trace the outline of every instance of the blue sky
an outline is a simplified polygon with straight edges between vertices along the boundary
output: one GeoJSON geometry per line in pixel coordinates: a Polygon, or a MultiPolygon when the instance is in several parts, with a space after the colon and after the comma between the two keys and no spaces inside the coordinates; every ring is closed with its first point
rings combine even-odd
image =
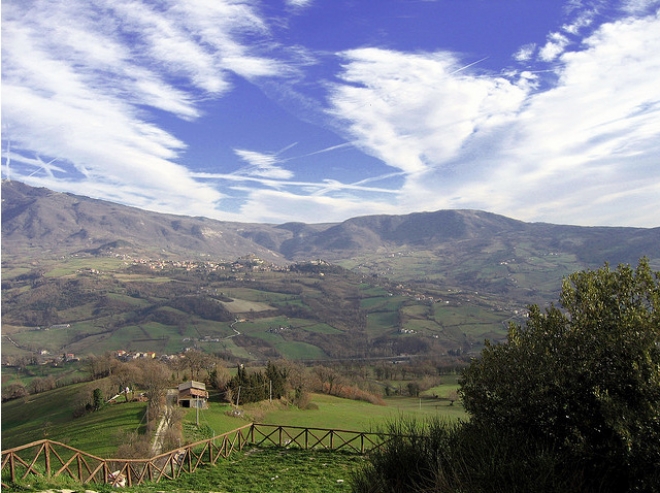
{"type": "Polygon", "coordinates": [[[660,203],[660,0],[435,0],[280,0],[258,1],[198,0],[2,0],[2,177],[65,192],[70,192],[162,212],[245,222],[335,222],[360,215],[397,214],[444,209],[480,209],[523,220],[565,224],[658,227],[660,203]]]}

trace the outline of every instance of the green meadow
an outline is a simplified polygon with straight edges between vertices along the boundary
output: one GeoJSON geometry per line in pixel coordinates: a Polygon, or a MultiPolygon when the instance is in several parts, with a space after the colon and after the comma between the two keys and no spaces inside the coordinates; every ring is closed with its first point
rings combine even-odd
{"type": "MultiPolygon", "coordinates": [[[[446,384],[430,389],[419,398],[407,397],[392,397],[384,399],[385,406],[320,394],[310,394],[310,404],[307,409],[301,410],[282,401],[262,402],[241,406],[238,413],[233,413],[234,408],[229,404],[212,399],[208,409],[188,411],[184,419],[184,426],[189,440],[200,439],[195,433],[197,424],[216,435],[230,431],[251,422],[280,425],[340,429],[355,431],[375,431],[390,421],[402,416],[418,418],[437,416],[450,420],[466,419],[466,415],[459,402],[452,404],[444,397],[457,387],[451,380],[446,384]]],[[[125,403],[122,398],[98,411],[74,418],[74,411],[81,401],[81,396],[95,386],[93,382],[78,384],[2,403],[2,448],[7,449],[45,438],[52,439],[101,457],[110,457],[122,442],[125,432],[144,433],[144,415],[147,404],[136,402],[125,403]]]]}
{"type": "MultiPolygon", "coordinates": [[[[132,265],[119,258],[74,258],[33,264],[19,261],[3,267],[3,324],[3,337],[10,337],[14,344],[3,344],[3,356],[17,359],[35,352],[47,351],[51,354],[73,353],[80,357],[119,350],[175,354],[195,345],[209,353],[220,352],[249,360],[264,360],[274,356],[295,360],[327,359],[330,354],[352,354],[354,337],[366,336],[367,344],[377,339],[413,338],[421,342],[408,347],[424,347],[439,351],[478,349],[485,338],[500,339],[504,337],[506,323],[513,315],[511,307],[483,294],[463,292],[449,288],[441,290],[434,284],[406,287],[374,277],[368,279],[348,271],[328,272],[322,277],[315,273],[285,272],[240,272],[231,275],[191,272],[178,268],[159,270],[140,265],[132,265]],[[233,341],[237,331],[246,337],[233,341]],[[64,329],[54,329],[52,325],[69,325],[64,329]],[[34,279],[20,276],[31,273],[34,279]],[[43,318],[45,307],[50,315],[43,318]]],[[[492,275],[508,267],[512,277],[537,272],[531,259],[529,263],[506,266],[495,264],[492,275]]],[[[425,255],[390,257],[386,262],[403,267],[428,260],[425,255]]],[[[548,281],[538,278],[540,284],[548,281]]]]}
{"type": "Polygon", "coordinates": [[[91,384],[78,384],[10,401],[2,404],[2,449],[4,450],[46,438],[57,441],[101,457],[111,457],[123,440],[123,433],[136,431],[144,434],[144,418],[146,403],[135,402],[111,404],[106,406],[98,412],[88,413],[78,418],[74,418],[74,411],[80,399],[80,394],[91,384]]]}

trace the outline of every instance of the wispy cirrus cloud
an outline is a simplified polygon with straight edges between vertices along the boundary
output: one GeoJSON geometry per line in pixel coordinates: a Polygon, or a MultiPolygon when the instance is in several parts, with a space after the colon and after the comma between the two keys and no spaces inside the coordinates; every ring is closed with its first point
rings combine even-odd
{"type": "Polygon", "coordinates": [[[168,1],[157,3],[136,1],[102,0],[98,2],[51,2],[42,0],[3,3],[2,15],[3,53],[2,64],[3,140],[11,143],[11,155],[5,156],[13,165],[12,170],[3,170],[8,177],[55,189],[79,189],[95,196],[171,212],[208,212],[209,206],[223,197],[217,189],[195,181],[187,168],[176,162],[187,144],[157,124],[149,112],[162,111],[184,120],[194,120],[201,116],[199,100],[221,96],[231,89],[231,78],[236,75],[249,79],[278,76],[288,70],[281,62],[258,53],[253,47],[254,40],[267,35],[267,27],[253,8],[243,2],[194,0],[183,2],[168,1]],[[46,169],[35,156],[42,156],[45,161],[56,159],[59,166],[46,169]]]}
{"type": "MultiPolygon", "coordinates": [[[[287,31],[297,23],[287,22],[286,15],[302,16],[315,11],[312,0],[291,0],[280,4],[274,19],[267,20],[257,3],[235,0],[112,0],[55,2],[46,0],[10,0],[3,3],[2,106],[5,176],[41,186],[112,200],[154,210],[245,221],[333,221],[371,213],[398,213],[456,207],[485,209],[523,219],[584,224],[656,225],[660,178],[656,157],[660,154],[660,96],[656,81],[660,78],[659,0],[625,0],[615,8],[601,0],[571,1],[566,15],[546,37],[523,41],[513,57],[525,70],[507,67],[496,73],[481,66],[486,52],[472,57],[442,49],[408,51],[360,41],[334,55],[305,46],[287,31]],[[283,143],[275,138],[260,146],[256,139],[218,134],[224,148],[212,141],[205,166],[184,165],[189,144],[182,126],[189,130],[206,115],[208,101],[257,88],[304,121],[335,133],[314,148],[300,134],[278,133],[280,139],[301,140],[299,153],[269,152],[283,143]],[[275,40],[269,23],[287,35],[275,40]],[[357,169],[354,158],[374,166],[357,169]],[[335,174],[331,170],[343,167],[351,173],[335,174]],[[329,159],[337,151],[344,151],[338,160],[329,159]]],[[[261,118],[259,107],[252,111],[234,118],[261,118]]]]}
{"type": "Polygon", "coordinates": [[[312,0],[286,0],[286,4],[290,7],[299,8],[307,7],[312,4],[312,0]]]}
{"type": "Polygon", "coordinates": [[[243,174],[251,176],[258,176],[266,178],[270,178],[286,180],[293,177],[293,172],[277,165],[282,161],[276,155],[241,149],[235,149],[234,151],[241,159],[249,164],[249,166],[238,171],[237,174],[243,174]]]}
{"type": "Polygon", "coordinates": [[[656,164],[660,149],[660,89],[656,83],[660,72],[660,20],[657,13],[605,23],[580,41],[579,47],[567,52],[564,37],[550,37],[556,46],[539,55],[556,63],[545,70],[553,70],[557,82],[538,90],[533,74],[523,73],[504,76],[486,74],[452,73],[459,62],[449,53],[406,54],[387,50],[355,50],[341,54],[346,61],[339,82],[331,89],[329,111],[345,125],[347,133],[362,149],[405,173],[407,179],[398,196],[399,210],[411,210],[465,207],[492,210],[530,220],[596,224],[606,218],[607,224],[656,225],[653,194],[660,196],[660,170],[656,164]],[[629,210],[635,210],[635,218],[629,217],[629,210]]]}
{"type": "Polygon", "coordinates": [[[340,78],[342,83],[335,84],[331,91],[329,113],[338,119],[339,125],[347,125],[347,133],[364,150],[391,166],[412,174],[421,173],[449,162],[460,154],[465,141],[476,132],[484,132],[513,118],[526,96],[525,90],[518,84],[502,77],[478,76],[460,70],[464,66],[453,54],[446,52],[411,54],[373,48],[350,50],[341,55],[347,62],[340,78]]]}

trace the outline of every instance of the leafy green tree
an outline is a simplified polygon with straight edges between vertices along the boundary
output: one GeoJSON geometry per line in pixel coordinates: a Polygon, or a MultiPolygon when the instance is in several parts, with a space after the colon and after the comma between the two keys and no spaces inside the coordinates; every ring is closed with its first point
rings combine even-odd
{"type": "Polygon", "coordinates": [[[265,377],[269,385],[269,393],[272,394],[272,398],[277,399],[281,398],[285,393],[285,388],[287,381],[287,368],[276,364],[268,360],[267,369],[266,367],[265,377]]]}
{"type": "Polygon", "coordinates": [[[93,410],[96,411],[100,410],[103,407],[104,403],[103,393],[102,389],[98,388],[96,388],[93,392],[93,410]]]}
{"type": "Polygon", "coordinates": [[[636,269],[623,265],[612,271],[607,264],[599,270],[574,273],[565,280],[560,297],[561,308],[553,306],[543,312],[536,306],[530,306],[529,320],[524,326],[510,325],[506,344],[487,344],[481,356],[463,372],[460,392],[465,408],[471,414],[471,425],[486,429],[493,428],[546,445],[582,462],[590,475],[607,470],[615,490],[655,491],[650,485],[660,480],[660,378],[660,273],[653,273],[643,258],[636,269]]]}
{"type": "Polygon", "coordinates": [[[409,382],[407,385],[408,392],[409,396],[414,397],[419,397],[420,391],[420,387],[419,383],[415,382],[409,382]]]}

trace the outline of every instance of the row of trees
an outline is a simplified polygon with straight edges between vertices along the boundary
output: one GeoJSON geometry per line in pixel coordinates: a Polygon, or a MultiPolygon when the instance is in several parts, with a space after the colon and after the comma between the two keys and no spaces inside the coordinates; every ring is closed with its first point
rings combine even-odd
{"type": "Polygon", "coordinates": [[[421,427],[414,423],[395,423],[388,429],[398,437],[372,457],[370,463],[357,474],[355,492],[447,491],[496,492],[660,492],[660,272],[653,272],[644,258],[636,269],[623,264],[613,271],[607,265],[599,270],[575,273],[565,280],[560,297],[561,307],[552,306],[544,311],[531,305],[529,321],[523,326],[511,324],[506,344],[487,344],[480,358],[474,360],[464,372],[460,381],[460,394],[471,421],[450,426],[436,421],[421,427]]]}
{"type": "Polygon", "coordinates": [[[269,361],[265,371],[248,372],[243,365],[239,365],[237,369],[237,375],[231,378],[227,386],[227,394],[228,400],[236,405],[245,404],[270,399],[281,399],[286,393],[288,370],[287,368],[269,361]]]}

